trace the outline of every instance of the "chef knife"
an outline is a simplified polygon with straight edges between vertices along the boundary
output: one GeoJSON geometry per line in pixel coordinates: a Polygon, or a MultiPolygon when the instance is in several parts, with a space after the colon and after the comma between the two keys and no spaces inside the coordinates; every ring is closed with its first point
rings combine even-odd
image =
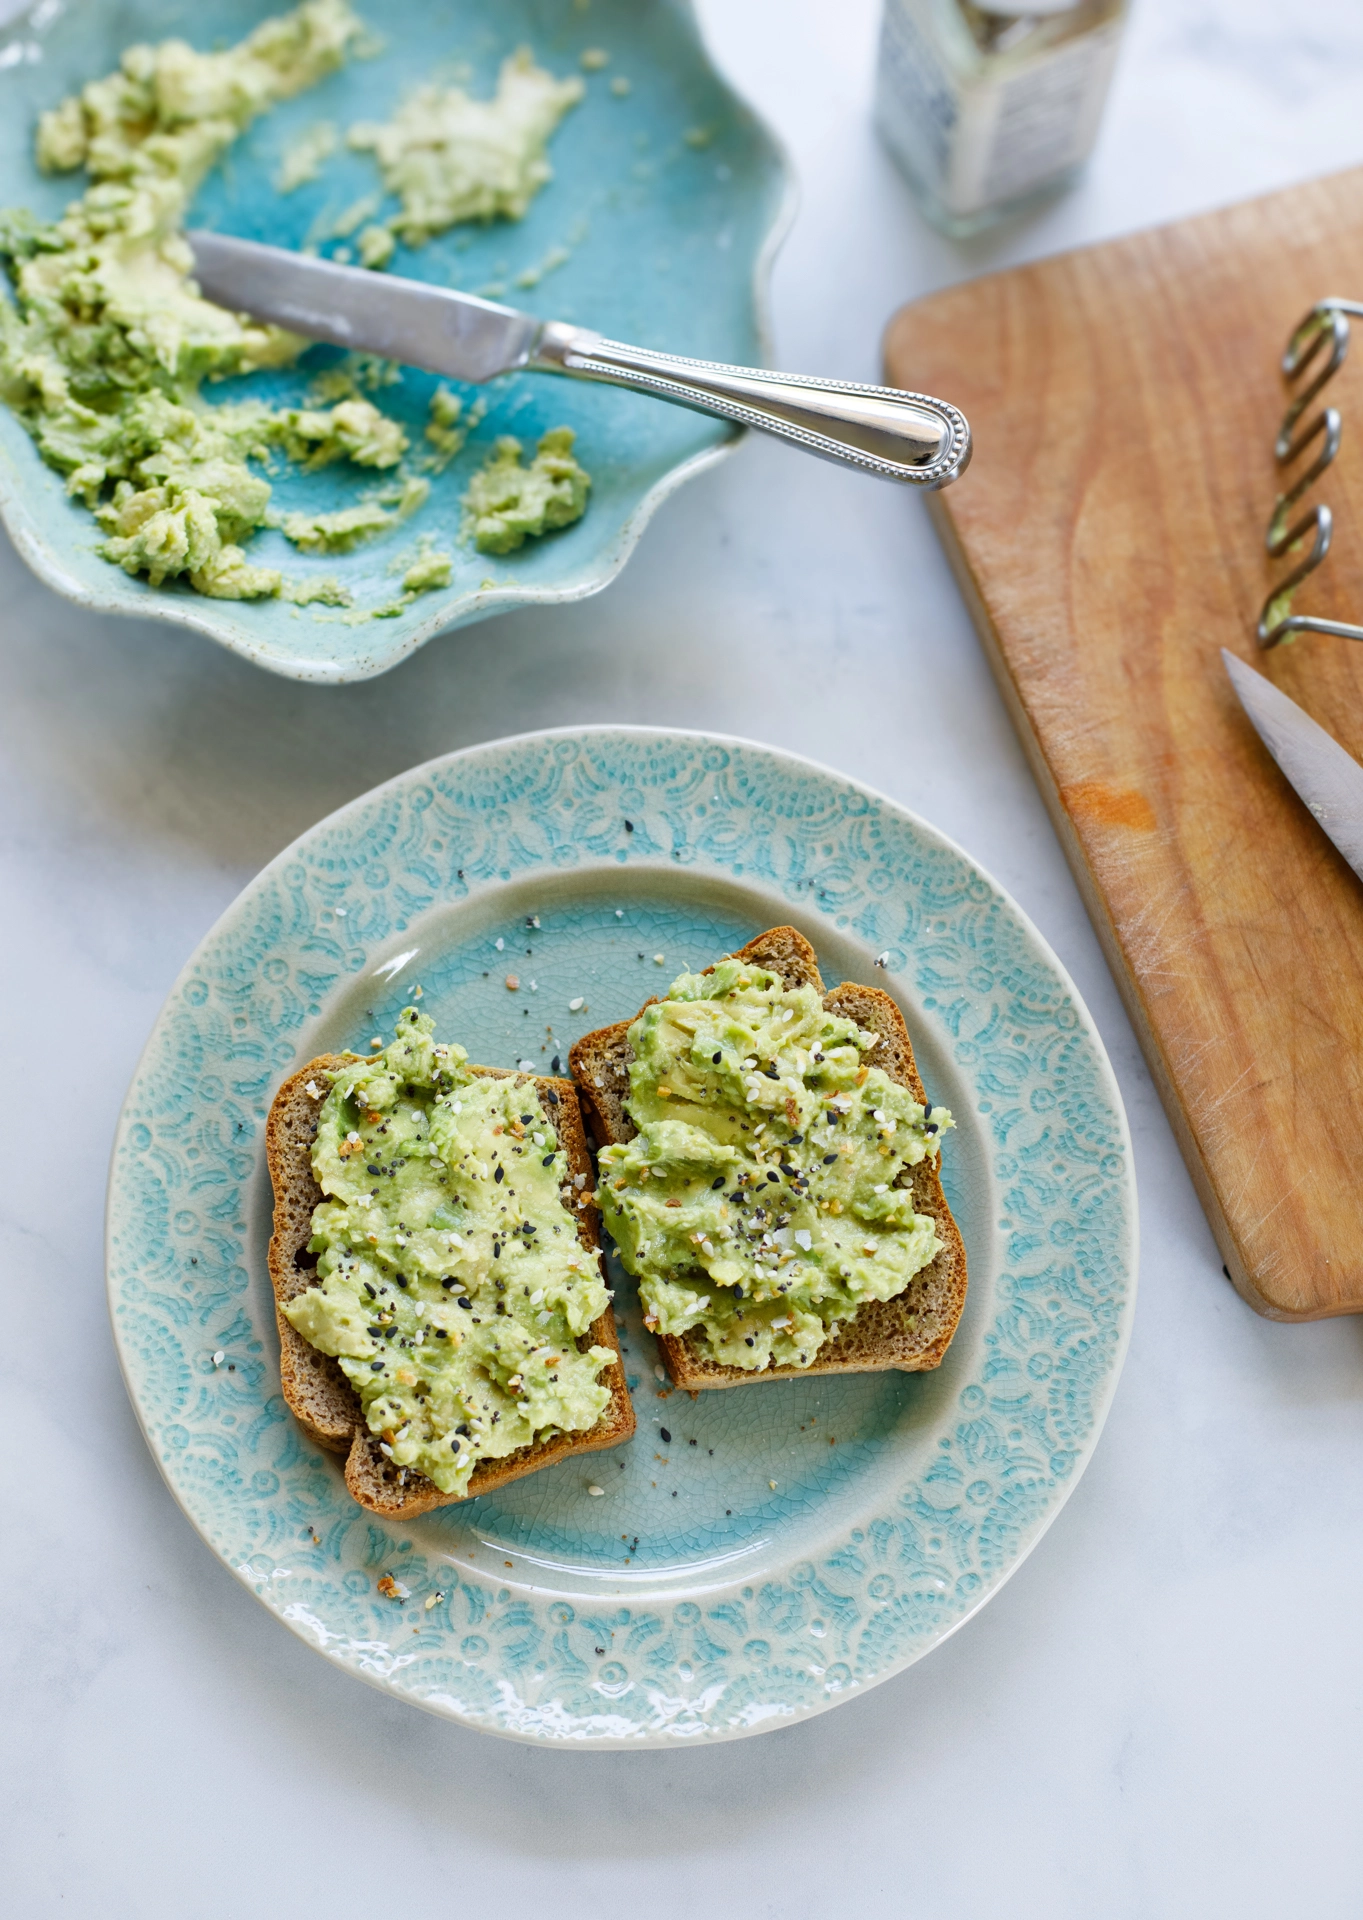
{"type": "Polygon", "coordinates": [[[805,450],[876,475],[934,490],[948,485],[964,471],[971,453],[970,430],[961,412],[941,400],[907,391],[719,364],[626,345],[583,328],[530,315],[460,292],[202,230],[187,234],[203,296],[224,307],[348,349],[372,351],[394,360],[476,384],[521,368],[627,387],[784,438],[805,450]]]}
{"type": "Polygon", "coordinates": [[[1224,648],[1221,656],[1239,699],[1263,743],[1301,799],[1355,872],[1363,876],[1363,767],[1288,696],[1224,648]]]}

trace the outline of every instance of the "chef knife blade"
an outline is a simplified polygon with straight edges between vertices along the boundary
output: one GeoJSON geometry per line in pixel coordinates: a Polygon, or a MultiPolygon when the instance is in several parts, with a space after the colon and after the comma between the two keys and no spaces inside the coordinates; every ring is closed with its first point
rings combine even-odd
{"type": "Polygon", "coordinates": [[[971,441],[965,417],[947,402],[903,390],[736,367],[626,345],[585,329],[525,314],[456,290],[353,267],[211,232],[189,232],[199,287],[208,300],[308,336],[478,384],[520,368],[624,386],[784,438],[805,450],[883,477],[934,490],[952,483],[969,462],[971,441]]]}
{"type": "Polygon", "coordinates": [[[1237,695],[1263,743],[1310,812],[1353,869],[1363,878],[1363,768],[1330,734],[1268,680],[1223,648],[1220,653],[1237,695]]]}

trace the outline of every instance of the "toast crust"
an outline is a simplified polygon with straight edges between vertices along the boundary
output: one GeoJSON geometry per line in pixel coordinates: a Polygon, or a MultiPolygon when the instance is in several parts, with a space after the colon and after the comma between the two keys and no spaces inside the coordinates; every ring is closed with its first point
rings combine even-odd
{"type": "MultiPolygon", "coordinates": [[[[825,1341],[811,1366],[780,1365],[752,1373],[714,1360],[694,1330],[682,1336],[657,1335],[663,1359],[674,1385],[692,1392],[825,1374],[929,1370],[940,1365],[959,1323],[968,1288],[965,1246],[940,1183],[940,1154],[904,1172],[900,1183],[912,1186],[915,1210],[934,1219],[940,1244],[938,1254],[891,1301],[867,1301],[825,1341]]],[[[875,1062],[923,1103],[925,1092],[901,1010],[884,990],[847,984],[825,993],[813,948],[796,929],[780,926],[757,936],[732,957],[779,974],[788,987],[814,986],[827,1010],[878,1034],[875,1062]]],[[[570,1066],[598,1146],[629,1140],[636,1131],[626,1111],[630,1050],[627,1019],[583,1036],[570,1051],[570,1066]]]]}
{"type": "MultiPolygon", "coordinates": [[[[274,1194],[273,1231],[267,1254],[280,1341],[281,1386],[286,1402],[303,1429],[319,1446],[346,1456],[345,1482],[358,1504],[390,1519],[405,1519],[488,1492],[567,1457],[613,1447],[632,1437],[635,1423],[613,1312],[609,1305],[577,1343],[583,1352],[593,1344],[611,1348],[616,1356],[601,1375],[612,1396],[598,1423],[586,1432],[563,1434],[476,1466],[465,1494],[445,1494],[416,1469],[400,1469],[381,1452],[378,1437],[368,1432],[357,1393],[334,1358],[311,1346],[283,1315],[282,1307],[315,1282],[316,1257],[307,1253],[313,1210],[325,1198],[312,1173],[311,1154],[320,1104],[306,1089],[347,1064],[345,1055],[324,1055],[312,1060],[283,1083],[272,1104],[266,1125],[266,1152],[274,1194]]],[[[476,1066],[470,1071],[481,1077],[511,1078],[535,1087],[569,1162],[562,1194],[584,1247],[601,1261],[600,1221],[593,1199],[591,1162],[576,1090],[569,1081],[476,1066]],[[585,1176],[580,1191],[571,1184],[576,1175],[585,1176]]]]}

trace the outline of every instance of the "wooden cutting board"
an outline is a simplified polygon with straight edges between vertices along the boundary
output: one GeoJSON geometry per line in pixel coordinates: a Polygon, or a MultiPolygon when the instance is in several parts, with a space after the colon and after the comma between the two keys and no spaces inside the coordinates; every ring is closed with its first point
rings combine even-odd
{"type": "MultiPolygon", "coordinates": [[[[1271,449],[1286,401],[1278,361],[1292,326],[1323,295],[1363,298],[1363,169],[1204,216],[959,286],[902,309],[885,338],[889,380],[944,395],[963,407],[974,430],[975,460],[962,481],[930,502],[942,537],[1119,984],[1234,1284],[1260,1313],[1291,1320],[1363,1311],[1363,889],[1268,758],[1238,705],[1217,654],[1224,644],[1264,672],[1363,758],[1363,645],[1311,635],[1265,656],[1252,638],[1261,601],[1283,569],[1267,560],[1263,533],[1278,485],[1271,449]]],[[[1334,507],[1336,546],[1294,607],[1363,623],[1363,323],[1354,322],[1354,353],[1327,392],[1344,416],[1342,453],[1313,494],[1334,507]]]]}

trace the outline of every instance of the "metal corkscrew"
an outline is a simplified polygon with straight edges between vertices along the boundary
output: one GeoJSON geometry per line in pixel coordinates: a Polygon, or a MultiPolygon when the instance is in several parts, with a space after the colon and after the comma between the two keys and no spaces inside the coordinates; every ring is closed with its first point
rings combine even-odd
{"type": "Polygon", "coordinates": [[[1302,381],[1328,342],[1330,348],[1324,363],[1294,396],[1284,416],[1273,451],[1279,469],[1289,470],[1318,439],[1321,445],[1313,460],[1277,496],[1267,529],[1266,544],[1269,556],[1278,560],[1312,535],[1312,546],[1266,598],[1255,630],[1261,647],[1270,650],[1306,631],[1363,641],[1363,626],[1289,611],[1295,589],[1326,559],[1333,536],[1333,517],[1328,503],[1316,502],[1293,523],[1292,510],[1335,460],[1342,436],[1342,418],[1337,408],[1325,405],[1306,426],[1298,428],[1303,415],[1338,372],[1349,350],[1351,317],[1363,317],[1363,303],[1330,297],[1318,302],[1297,325],[1289,339],[1281,364],[1284,380],[1290,389],[1302,381]]]}

